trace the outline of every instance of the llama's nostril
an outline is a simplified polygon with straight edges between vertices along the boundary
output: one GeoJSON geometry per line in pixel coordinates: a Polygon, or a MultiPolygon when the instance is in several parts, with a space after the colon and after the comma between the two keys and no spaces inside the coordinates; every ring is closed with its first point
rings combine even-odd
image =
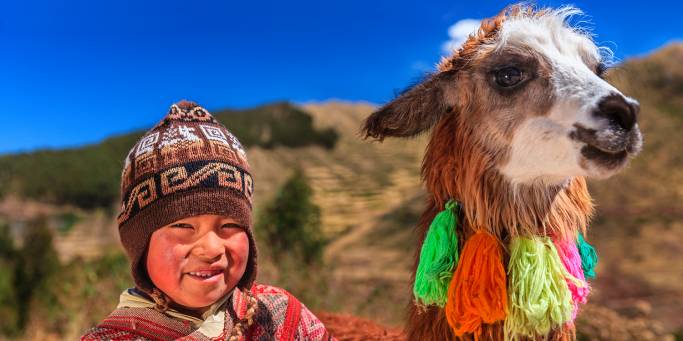
{"type": "Polygon", "coordinates": [[[611,123],[616,125],[629,132],[635,125],[639,108],[638,103],[627,101],[621,94],[613,94],[603,98],[598,104],[598,110],[594,113],[598,116],[605,118],[611,122],[611,123]]]}

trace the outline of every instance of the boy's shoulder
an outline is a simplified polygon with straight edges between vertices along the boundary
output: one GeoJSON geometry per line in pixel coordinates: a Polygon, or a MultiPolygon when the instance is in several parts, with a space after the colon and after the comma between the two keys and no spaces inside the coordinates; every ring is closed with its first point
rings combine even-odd
{"type": "Polygon", "coordinates": [[[254,283],[251,289],[251,293],[258,297],[277,296],[290,296],[291,294],[286,290],[282,288],[270,285],[259,283],[254,283]]]}
{"type": "Polygon", "coordinates": [[[281,315],[279,316],[290,315],[299,315],[303,313],[307,314],[311,314],[307,307],[288,291],[282,288],[270,285],[255,283],[250,290],[259,303],[259,308],[261,311],[265,310],[274,316],[281,315]]]}
{"type": "Polygon", "coordinates": [[[255,317],[256,325],[265,326],[267,328],[261,328],[257,327],[252,336],[255,339],[260,340],[258,336],[266,330],[278,330],[277,334],[281,336],[283,340],[333,340],[320,320],[303,304],[293,295],[283,288],[257,283],[252,286],[251,292],[256,298],[259,303],[259,308],[255,317]]]}
{"type": "Polygon", "coordinates": [[[80,339],[82,341],[90,341],[113,340],[136,340],[145,341],[147,340],[136,334],[123,330],[105,327],[96,326],[96,327],[90,329],[83,334],[80,339]]]}
{"type": "Polygon", "coordinates": [[[255,283],[250,290],[252,295],[256,298],[259,303],[259,308],[262,312],[264,309],[272,316],[285,315],[288,311],[291,315],[291,309],[300,310],[301,303],[290,293],[286,290],[282,288],[265,284],[255,283]]]}
{"type": "Polygon", "coordinates": [[[123,308],[117,308],[95,327],[89,330],[81,337],[81,341],[118,340],[136,340],[140,341],[155,340],[175,340],[193,332],[192,326],[186,321],[171,318],[153,309],[138,307],[125,307],[123,308]]]}

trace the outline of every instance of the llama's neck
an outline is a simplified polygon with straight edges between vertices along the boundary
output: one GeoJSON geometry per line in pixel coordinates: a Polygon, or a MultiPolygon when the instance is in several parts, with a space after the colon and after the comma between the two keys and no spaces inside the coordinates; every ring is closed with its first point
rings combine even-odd
{"type": "Polygon", "coordinates": [[[435,203],[441,207],[450,199],[458,200],[462,205],[465,228],[472,232],[478,230],[487,231],[501,238],[506,236],[553,235],[564,238],[575,238],[577,232],[585,229],[593,210],[593,206],[584,177],[571,178],[561,185],[548,185],[539,183],[531,185],[513,185],[489,165],[496,163],[490,153],[477,152],[460,136],[453,134],[455,128],[445,124],[435,128],[424,157],[422,173],[427,190],[434,196],[435,203]]]}

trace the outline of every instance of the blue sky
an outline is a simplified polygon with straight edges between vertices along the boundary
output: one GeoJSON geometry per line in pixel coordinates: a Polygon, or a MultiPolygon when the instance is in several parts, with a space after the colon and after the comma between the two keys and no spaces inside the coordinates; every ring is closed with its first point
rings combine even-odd
{"type": "MultiPolygon", "coordinates": [[[[448,28],[462,19],[479,19],[494,15],[509,2],[491,1],[356,1],[162,1],[41,1],[3,1],[3,14],[0,20],[0,116],[4,124],[0,140],[0,153],[75,146],[99,141],[108,136],[151,126],[161,118],[170,104],[182,98],[195,100],[209,109],[243,108],[278,100],[302,102],[336,99],[382,103],[391,99],[396,91],[410,84],[436,63],[442,54],[442,45],[449,40],[448,28]]],[[[648,1],[633,3],[626,1],[536,1],[541,6],[577,5],[589,16],[598,42],[612,48],[619,59],[643,55],[671,41],[683,39],[680,17],[683,7],[680,2],[648,1]]]]}

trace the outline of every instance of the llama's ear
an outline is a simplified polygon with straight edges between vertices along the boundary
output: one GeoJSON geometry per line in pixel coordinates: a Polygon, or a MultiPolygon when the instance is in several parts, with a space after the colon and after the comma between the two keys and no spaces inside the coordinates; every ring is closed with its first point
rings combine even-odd
{"type": "Polygon", "coordinates": [[[381,141],[386,137],[412,137],[432,127],[446,112],[450,111],[450,107],[446,102],[445,93],[448,80],[452,77],[448,74],[443,72],[431,76],[424,81],[409,89],[368,117],[363,124],[362,131],[364,138],[372,137],[381,141]]]}

